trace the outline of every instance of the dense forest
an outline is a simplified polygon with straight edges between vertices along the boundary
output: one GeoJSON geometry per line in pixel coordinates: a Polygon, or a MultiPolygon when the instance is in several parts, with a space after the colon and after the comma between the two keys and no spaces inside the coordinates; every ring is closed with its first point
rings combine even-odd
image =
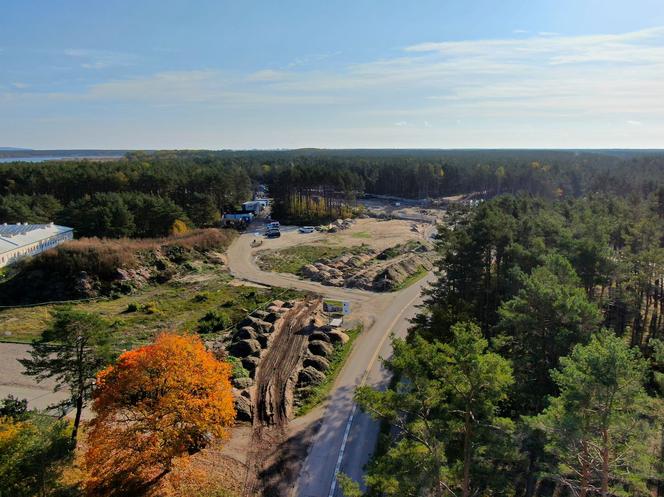
{"type": "Polygon", "coordinates": [[[382,194],[417,199],[435,198],[462,193],[478,192],[487,198],[504,193],[525,192],[548,199],[578,197],[594,192],[647,196],[653,193],[664,179],[664,154],[656,152],[585,151],[409,151],[313,150],[222,152],[179,151],[133,152],[117,161],[63,161],[32,164],[10,163],[0,165],[0,222],[43,222],[52,220],[75,226],[78,236],[139,237],[168,235],[177,219],[196,228],[215,225],[223,212],[239,208],[258,184],[267,184],[274,199],[274,216],[287,221],[320,221],[350,215],[356,199],[364,194],[382,194]]]}
{"type": "MultiPolygon", "coordinates": [[[[406,339],[394,341],[394,354],[384,364],[395,376],[389,388],[379,391],[364,386],[355,393],[359,406],[384,424],[379,447],[366,472],[366,492],[342,476],[345,496],[508,497],[664,497],[664,154],[654,152],[494,151],[297,151],[263,152],[135,152],[118,161],[86,161],[0,164],[0,222],[43,222],[51,220],[74,226],[79,236],[143,238],[170,235],[189,227],[214,226],[223,212],[238,208],[259,184],[266,184],[274,201],[274,217],[290,221],[314,221],[350,215],[356,199],[367,193],[421,199],[475,192],[486,201],[473,206],[451,204],[437,236],[437,277],[406,339]]],[[[10,398],[1,406],[0,415],[29,425],[31,439],[24,446],[43,445],[57,465],[69,453],[63,424],[38,417],[25,421],[25,406],[10,398]]],[[[175,259],[183,258],[183,235],[155,242],[175,259]]],[[[79,249],[67,249],[73,260],[99,266],[99,261],[83,252],[91,242],[79,241],[79,249]]],[[[59,281],[64,271],[79,274],[81,266],[59,265],[59,281]]],[[[132,245],[123,239],[114,243],[125,253],[132,245]]],[[[26,288],[20,280],[13,281],[16,296],[26,288]]],[[[36,463],[24,469],[26,474],[38,473],[36,463]]],[[[192,251],[201,245],[198,239],[190,241],[192,251]]],[[[40,275],[35,282],[51,290],[40,275]]],[[[146,240],[136,240],[135,247],[145,247],[146,240]]]]}
{"type": "Polygon", "coordinates": [[[551,200],[529,196],[501,195],[472,209],[456,209],[439,234],[438,280],[427,294],[425,308],[415,321],[407,341],[396,340],[394,356],[385,364],[399,379],[384,393],[363,387],[356,395],[360,405],[370,414],[394,426],[366,476],[371,495],[500,496],[664,496],[664,419],[661,402],[664,386],[664,189],[656,194],[624,198],[605,193],[591,194],[578,199],[551,200]]]}
{"type": "Polygon", "coordinates": [[[92,161],[52,162],[38,164],[12,163],[0,165],[0,221],[9,223],[20,222],[39,223],[53,221],[74,227],[78,236],[123,237],[155,237],[170,234],[177,220],[196,227],[212,226],[219,221],[221,212],[232,209],[251,196],[252,182],[247,169],[233,163],[193,159],[165,158],[150,156],[147,160],[137,159],[97,162],[92,161]]]}

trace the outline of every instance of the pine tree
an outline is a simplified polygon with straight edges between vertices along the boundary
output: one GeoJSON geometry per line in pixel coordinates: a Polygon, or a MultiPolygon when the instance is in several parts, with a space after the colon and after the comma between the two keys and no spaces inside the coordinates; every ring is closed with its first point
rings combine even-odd
{"type": "MultiPolygon", "coordinates": [[[[373,463],[366,479],[368,486],[389,496],[406,495],[418,495],[422,492],[437,496],[448,495],[451,491],[467,497],[488,485],[480,475],[504,455],[499,453],[497,439],[505,436],[513,428],[509,420],[498,417],[498,405],[504,400],[513,380],[509,362],[495,353],[487,351],[487,343],[476,324],[460,323],[452,327],[453,338],[449,344],[438,342],[430,343],[416,337],[411,344],[400,340],[394,340],[394,356],[385,364],[400,380],[396,386],[385,391],[378,391],[368,387],[357,389],[356,398],[360,406],[373,417],[391,422],[398,430],[398,438],[390,449],[373,463]]],[[[496,483],[500,478],[492,474],[492,478],[496,483]]]]}
{"type": "Polygon", "coordinates": [[[558,466],[551,470],[557,481],[581,497],[596,493],[604,497],[611,495],[650,496],[647,481],[653,469],[654,456],[650,442],[653,432],[649,415],[653,406],[644,389],[646,366],[638,351],[627,346],[624,341],[604,329],[592,338],[589,344],[575,346],[570,356],[561,359],[561,368],[551,373],[561,393],[553,398],[543,413],[532,420],[533,426],[543,430],[547,437],[546,450],[553,455],[558,466]]]}
{"type": "Polygon", "coordinates": [[[29,359],[20,359],[21,364],[25,367],[25,374],[36,377],[38,382],[48,378],[54,378],[56,382],[55,391],[65,388],[69,391],[69,398],[50,408],[66,409],[73,407],[76,411],[71,437],[75,442],[80,424],[82,411],[91,396],[97,372],[104,368],[112,359],[113,354],[110,345],[111,334],[110,325],[95,315],[75,310],[59,310],[54,313],[54,320],[52,326],[43,332],[40,338],[33,342],[29,359]]]}

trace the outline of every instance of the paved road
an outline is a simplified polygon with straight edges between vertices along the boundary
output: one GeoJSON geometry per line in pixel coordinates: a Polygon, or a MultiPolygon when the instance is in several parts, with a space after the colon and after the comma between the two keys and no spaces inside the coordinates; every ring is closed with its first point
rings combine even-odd
{"type": "MultiPolygon", "coordinates": [[[[297,425],[320,422],[320,426],[302,468],[297,486],[293,490],[292,495],[302,497],[333,497],[342,495],[335,482],[335,471],[343,471],[357,481],[361,481],[364,466],[374,449],[378,433],[378,424],[356,408],[352,400],[355,388],[363,383],[384,388],[389,380],[389,374],[382,368],[380,357],[389,357],[391,350],[389,337],[391,333],[404,336],[409,325],[408,320],[416,314],[416,306],[421,300],[421,289],[433,279],[431,275],[406,289],[396,293],[378,294],[361,290],[329,287],[313,282],[301,280],[292,275],[270,273],[262,271],[256,266],[254,258],[255,251],[250,245],[255,236],[250,233],[239,237],[228,250],[229,267],[232,274],[238,278],[261,284],[294,288],[312,291],[327,297],[350,300],[352,309],[352,317],[365,323],[365,329],[355,342],[353,350],[345,366],[338,376],[324,409],[315,411],[296,421],[297,425]]],[[[280,240],[279,247],[293,243],[287,238],[298,235],[287,233],[286,240],[280,240]]],[[[271,248],[267,241],[260,249],[271,248]]]]}

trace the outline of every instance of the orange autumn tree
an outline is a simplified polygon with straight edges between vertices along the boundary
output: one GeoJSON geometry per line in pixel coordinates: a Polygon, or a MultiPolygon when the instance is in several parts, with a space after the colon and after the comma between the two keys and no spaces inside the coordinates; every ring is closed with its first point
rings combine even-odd
{"type": "Polygon", "coordinates": [[[203,448],[214,438],[224,438],[235,417],[230,381],[231,365],[215,359],[198,337],[164,333],[154,343],[122,354],[115,364],[99,372],[92,408],[97,417],[89,424],[85,462],[89,475],[86,485],[88,495],[105,496],[140,495],[169,473],[175,460],[185,458],[203,448]]]}

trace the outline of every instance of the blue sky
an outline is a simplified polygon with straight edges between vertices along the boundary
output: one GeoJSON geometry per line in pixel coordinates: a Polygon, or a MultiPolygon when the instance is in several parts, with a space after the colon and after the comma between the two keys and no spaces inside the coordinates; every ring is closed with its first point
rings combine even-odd
{"type": "Polygon", "coordinates": [[[661,0],[448,0],[430,1],[356,0],[352,1],[164,0],[0,0],[0,146],[43,148],[293,148],[297,147],[520,148],[664,148],[664,5],[661,0]]]}

